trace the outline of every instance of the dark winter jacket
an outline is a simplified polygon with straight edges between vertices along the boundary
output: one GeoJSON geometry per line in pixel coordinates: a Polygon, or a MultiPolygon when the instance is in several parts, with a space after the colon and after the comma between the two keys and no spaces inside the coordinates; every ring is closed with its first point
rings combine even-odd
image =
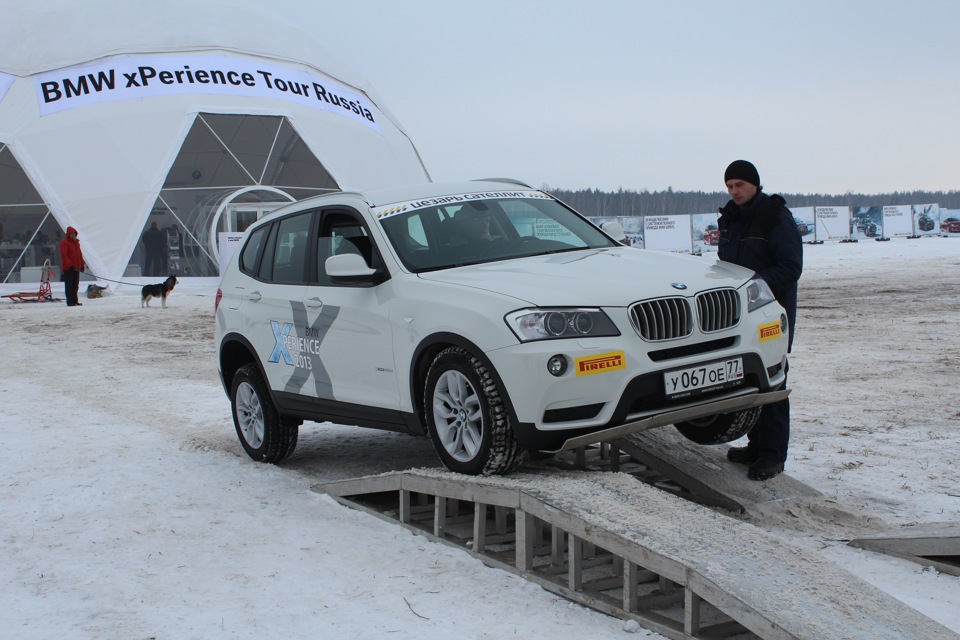
{"type": "Polygon", "coordinates": [[[797,307],[797,283],[801,275],[803,264],[803,243],[795,221],[783,198],[778,195],[769,196],[761,191],[750,203],[742,208],[731,200],[719,210],[720,216],[718,223],[720,234],[718,249],[719,259],[752,269],[766,281],[780,304],[786,310],[788,318],[790,345],[793,341],[797,307]]]}
{"type": "Polygon", "coordinates": [[[66,236],[61,241],[59,246],[61,257],[61,270],[65,272],[71,269],[75,269],[81,271],[85,269],[85,265],[80,245],[79,240],[71,237],[71,233],[76,233],[76,229],[71,226],[67,228],[66,236]]]}

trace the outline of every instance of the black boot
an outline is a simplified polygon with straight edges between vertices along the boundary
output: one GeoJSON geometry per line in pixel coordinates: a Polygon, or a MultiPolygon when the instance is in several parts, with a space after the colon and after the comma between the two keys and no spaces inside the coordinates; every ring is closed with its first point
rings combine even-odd
{"type": "Polygon", "coordinates": [[[748,473],[748,478],[752,480],[763,481],[770,479],[778,475],[784,471],[784,463],[761,458],[750,465],[748,473]]]}
{"type": "Polygon", "coordinates": [[[726,455],[727,459],[730,461],[738,464],[751,465],[759,459],[759,456],[755,449],[748,446],[744,447],[732,447],[727,450],[726,455]]]}

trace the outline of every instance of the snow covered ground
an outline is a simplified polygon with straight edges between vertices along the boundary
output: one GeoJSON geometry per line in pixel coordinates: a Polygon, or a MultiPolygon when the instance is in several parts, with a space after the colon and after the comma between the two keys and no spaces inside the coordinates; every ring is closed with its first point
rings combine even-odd
{"type": "MultiPolygon", "coordinates": [[[[110,295],[71,309],[60,303],[0,303],[0,435],[6,444],[0,451],[0,626],[10,638],[418,638],[508,638],[660,636],[566,601],[506,572],[489,569],[465,552],[434,543],[309,491],[314,483],[398,469],[439,465],[428,440],[350,427],[303,427],[297,453],[280,467],[250,462],[238,444],[214,362],[212,285],[178,286],[166,308],[140,309],[137,286],[111,286],[110,295]]],[[[753,523],[810,548],[960,634],[960,579],[913,563],[852,548],[844,543],[850,530],[909,529],[927,523],[960,522],[960,393],[956,392],[960,357],[960,239],[928,239],[807,246],[798,332],[791,364],[793,439],[787,474],[815,488],[838,505],[866,515],[862,526],[830,522],[830,516],[792,521],[754,516],[753,523]]],[[[6,285],[0,293],[28,290],[34,285],[6,285]]]]}

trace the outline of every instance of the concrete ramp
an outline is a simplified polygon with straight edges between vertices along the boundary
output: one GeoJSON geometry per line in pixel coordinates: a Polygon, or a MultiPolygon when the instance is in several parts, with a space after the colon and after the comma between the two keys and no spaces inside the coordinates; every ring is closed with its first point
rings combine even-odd
{"type": "Polygon", "coordinates": [[[956,634],[807,549],[771,535],[753,525],[650,487],[625,474],[546,470],[503,477],[469,477],[440,470],[423,469],[314,486],[315,490],[436,540],[469,550],[489,565],[517,573],[555,593],[607,613],[637,620],[642,626],[672,638],[848,639],[895,640],[910,638],[957,640],[956,634]]]}

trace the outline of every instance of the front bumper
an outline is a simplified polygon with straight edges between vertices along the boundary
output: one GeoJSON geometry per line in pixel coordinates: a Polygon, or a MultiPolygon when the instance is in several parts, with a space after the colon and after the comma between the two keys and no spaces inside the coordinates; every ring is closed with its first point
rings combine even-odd
{"type": "MultiPolygon", "coordinates": [[[[785,333],[775,340],[764,339],[758,329],[779,318],[782,312],[779,305],[771,304],[733,329],[709,335],[695,334],[688,339],[658,342],[644,341],[628,330],[615,314],[610,314],[621,329],[621,335],[616,337],[532,342],[491,351],[487,355],[501,379],[513,413],[515,432],[521,445],[529,449],[557,449],[568,439],[590,434],[597,441],[596,433],[634,423],[659,426],[693,418],[677,418],[674,414],[683,411],[697,411],[696,418],[741,410],[716,403],[753,395],[759,404],[770,402],[769,393],[783,386],[788,337],[785,333]],[[664,372],[738,357],[743,358],[744,377],[738,387],[709,389],[694,397],[671,398],[665,393],[664,372]],[[550,375],[545,365],[552,355],[562,355],[571,365],[561,376],[550,375]],[[595,371],[583,372],[576,364],[586,359],[596,359],[603,364],[595,371]],[[659,415],[673,416],[660,420],[659,415]]],[[[631,430],[641,430],[650,426],[639,426],[631,430]]]]}
{"type": "Polygon", "coordinates": [[[659,427],[706,417],[745,410],[782,400],[788,397],[790,390],[785,389],[776,391],[760,392],[756,389],[748,389],[735,397],[727,398],[661,413],[648,417],[630,421],[622,425],[567,438],[556,451],[568,450],[600,442],[604,442],[623,437],[633,433],[659,427]]]}

